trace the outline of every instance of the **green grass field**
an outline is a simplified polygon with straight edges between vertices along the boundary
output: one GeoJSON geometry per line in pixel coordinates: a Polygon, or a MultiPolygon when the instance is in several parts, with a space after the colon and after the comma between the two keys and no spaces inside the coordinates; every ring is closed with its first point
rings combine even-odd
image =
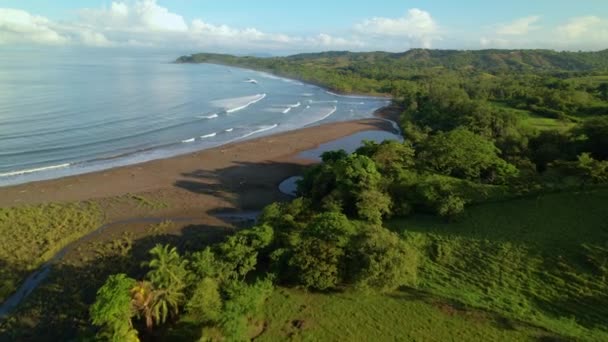
{"type": "Polygon", "coordinates": [[[327,294],[316,294],[290,289],[278,289],[265,307],[267,329],[258,339],[262,341],[280,341],[290,339],[295,341],[340,340],[358,341],[379,340],[430,341],[557,341],[561,340],[608,341],[608,209],[608,189],[586,192],[568,192],[480,205],[469,208],[465,218],[458,222],[447,223],[436,218],[420,216],[387,222],[388,226],[401,233],[411,246],[419,251],[422,260],[417,289],[382,295],[352,292],[327,294]]]}
{"type": "Polygon", "coordinates": [[[512,108],[503,103],[497,102],[489,102],[494,106],[513,113],[520,117],[522,124],[526,127],[532,128],[540,131],[547,130],[552,130],[565,131],[577,125],[573,122],[569,122],[551,118],[548,118],[536,115],[527,110],[512,108]]]}
{"type": "Polygon", "coordinates": [[[402,233],[407,240],[420,251],[423,260],[419,275],[419,289],[444,298],[448,298],[474,307],[496,312],[507,317],[528,322],[565,336],[592,341],[608,340],[608,212],[608,190],[597,190],[590,192],[570,192],[476,206],[469,209],[465,218],[459,222],[447,224],[434,218],[423,217],[395,220],[388,223],[391,228],[402,233]]]}
{"type": "Polygon", "coordinates": [[[265,305],[264,312],[267,324],[265,331],[255,340],[264,341],[448,341],[538,341],[544,338],[556,338],[552,334],[537,328],[505,319],[483,311],[466,309],[437,298],[413,291],[398,292],[384,295],[353,292],[330,294],[313,294],[291,289],[278,289],[265,305]]]}

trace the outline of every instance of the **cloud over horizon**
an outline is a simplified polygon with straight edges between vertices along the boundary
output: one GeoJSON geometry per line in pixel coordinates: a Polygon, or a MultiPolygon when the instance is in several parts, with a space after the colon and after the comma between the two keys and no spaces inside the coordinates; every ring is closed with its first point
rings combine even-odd
{"type": "Polygon", "coordinates": [[[415,8],[407,9],[404,15],[393,17],[371,17],[354,22],[350,27],[344,27],[338,35],[326,31],[303,35],[264,31],[255,27],[235,27],[220,23],[213,23],[201,18],[187,20],[184,16],[158,4],[156,0],[136,0],[132,1],[115,1],[105,7],[80,9],[76,18],[70,21],[53,21],[43,16],[18,9],[0,8],[0,44],[30,44],[59,46],[124,47],[128,46],[141,47],[207,49],[236,52],[302,52],[318,50],[376,50],[401,51],[416,47],[429,48],[457,48],[456,41],[462,46],[477,48],[521,48],[594,49],[605,48],[608,41],[608,20],[593,15],[573,17],[553,27],[541,26],[542,16],[532,15],[497,24],[487,29],[456,37],[458,29],[442,25],[430,12],[415,8]]]}

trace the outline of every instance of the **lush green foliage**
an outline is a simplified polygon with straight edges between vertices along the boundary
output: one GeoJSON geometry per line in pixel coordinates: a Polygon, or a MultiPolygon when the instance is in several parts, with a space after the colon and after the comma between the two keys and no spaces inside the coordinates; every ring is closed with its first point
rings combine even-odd
{"type": "Polygon", "coordinates": [[[100,335],[112,341],[138,341],[137,332],[132,326],[131,317],[133,314],[130,292],[136,281],[123,274],[118,274],[109,277],[105,284],[99,290],[97,294],[97,300],[91,307],[90,314],[93,324],[104,327],[100,335]]]}

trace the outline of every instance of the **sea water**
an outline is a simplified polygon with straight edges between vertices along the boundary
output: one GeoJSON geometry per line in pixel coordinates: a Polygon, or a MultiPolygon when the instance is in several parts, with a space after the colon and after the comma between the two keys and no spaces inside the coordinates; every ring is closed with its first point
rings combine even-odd
{"type": "Polygon", "coordinates": [[[341,96],[312,85],[255,71],[210,64],[175,64],[171,62],[180,54],[156,53],[149,51],[56,48],[43,50],[7,50],[0,53],[0,186],[54,178],[89,172],[182,154],[243,140],[329,122],[351,120],[371,117],[374,111],[389,103],[386,99],[369,97],[341,96]]]}

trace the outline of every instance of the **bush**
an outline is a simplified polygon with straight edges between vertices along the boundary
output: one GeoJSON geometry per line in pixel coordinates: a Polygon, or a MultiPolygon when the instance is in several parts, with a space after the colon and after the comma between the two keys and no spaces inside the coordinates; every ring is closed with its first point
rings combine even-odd
{"type": "Polygon", "coordinates": [[[197,321],[203,323],[215,322],[219,319],[222,311],[222,300],[220,295],[218,282],[212,278],[203,278],[197,285],[190,299],[186,305],[186,311],[197,321]]]}
{"type": "Polygon", "coordinates": [[[353,248],[349,258],[349,269],[352,273],[352,280],[357,287],[368,288],[384,291],[394,290],[401,285],[415,285],[418,265],[418,257],[414,249],[408,248],[403,240],[395,233],[381,227],[372,226],[365,229],[363,233],[355,239],[353,248]]]}

